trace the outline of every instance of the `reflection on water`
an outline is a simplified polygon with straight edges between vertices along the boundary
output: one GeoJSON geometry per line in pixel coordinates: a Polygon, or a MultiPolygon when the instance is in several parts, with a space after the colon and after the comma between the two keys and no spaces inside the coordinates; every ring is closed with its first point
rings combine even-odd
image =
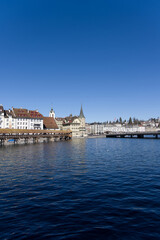
{"type": "Polygon", "coordinates": [[[65,142],[57,142],[28,145],[0,147],[0,187],[1,191],[0,204],[1,213],[0,217],[1,239],[136,239],[160,239],[160,232],[159,228],[160,218],[160,205],[159,201],[160,195],[160,142],[155,140],[123,139],[77,139],[65,142]]]}

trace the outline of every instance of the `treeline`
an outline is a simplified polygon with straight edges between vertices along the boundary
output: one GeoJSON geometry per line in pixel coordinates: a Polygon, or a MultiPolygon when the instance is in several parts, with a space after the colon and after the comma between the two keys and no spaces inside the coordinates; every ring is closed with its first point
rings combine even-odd
{"type": "Polygon", "coordinates": [[[124,119],[123,121],[121,117],[115,121],[107,121],[102,124],[115,124],[115,123],[119,124],[117,123],[122,124],[137,125],[141,124],[141,120],[136,119],[135,117],[133,118],[130,117],[128,120],[124,119]]]}
{"type": "MultiPolygon", "coordinates": [[[[140,120],[134,117],[132,118],[131,116],[128,120],[124,119],[124,121],[121,116],[120,118],[114,121],[97,122],[89,123],[92,124],[100,124],[98,125],[105,124],[103,125],[110,124],[124,124],[128,125],[126,124],[131,125],[140,125],[142,121],[143,123],[144,121],[145,120],[140,120]]],[[[159,127],[160,127],[160,123],[159,118],[155,119],[157,118],[152,118],[147,121],[154,123],[152,122],[157,123],[159,123],[159,127]]]]}

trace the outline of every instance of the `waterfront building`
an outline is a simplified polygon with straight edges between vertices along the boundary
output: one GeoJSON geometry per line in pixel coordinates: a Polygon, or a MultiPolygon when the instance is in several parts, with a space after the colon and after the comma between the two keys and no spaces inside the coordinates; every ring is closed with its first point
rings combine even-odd
{"type": "Polygon", "coordinates": [[[55,120],[59,130],[63,130],[63,124],[65,120],[65,118],[63,118],[57,117],[59,118],[55,118],[55,120]]]}
{"type": "Polygon", "coordinates": [[[4,128],[5,121],[4,116],[5,116],[4,109],[2,105],[0,105],[0,128],[4,128]]]}
{"type": "Polygon", "coordinates": [[[64,130],[69,130],[69,128],[72,132],[72,137],[86,137],[87,135],[85,125],[85,118],[82,107],[81,105],[80,114],[79,116],[72,116],[72,113],[70,116],[63,118],[56,118],[56,122],[58,126],[62,128],[64,130]]]}
{"type": "Polygon", "coordinates": [[[104,132],[117,132],[121,133],[130,132],[143,132],[145,131],[145,127],[144,127],[140,125],[129,125],[113,124],[109,124],[104,127],[104,132]]]}
{"type": "Polygon", "coordinates": [[[65,117],[63,124],[63,130],[71,130],[72,132],[72,136],[75,137],[79,137],[81,136],[80,129],[80,121],[78,116],[74,116],[70,115],[69,117],[65,117]]]}
{"type": "Polygon", "coordinates": [[[14,119],[15,124],[11,126],[9,126],[9,128],[22,129],[43,129],[43,115],[37,110],[31,110],[20,108],[12,108],[12,119],[14,119]]]}
{"type": "Polygon", "coordinates": [[[2,128],[7,129],[5,128],[12,129],[37,129],[41,130],[45,128],[46,129],[58,129],[57,125],[54,118],[55,114],[52,108],[49,115],[51,117],[45,117],[37,110],[30,110],[22,108],[13,108],[8,110],[4,110],[3,106],[1,104],[0,109],[0,128],[2,128]]]}
{"type": "Polygon", "coordinates": [[[104,134],[104,125],[100,123],[94,123],[90,124],[90,130],[91,134],[95,135],[94,134],[96,135],[99,134],[104,134]]]}
{"type": "Polygon", "coordinates": [[[88,123],[86,123],[85,126],[87,135],[91,135],[91,125],[88,123]]]}
{"type": "Polygon", "coordinates": [[[80,131],[80,136],[87,136],[85,125],[85,117],[83,112],[82,105],[81,106],[80,114],[78,118],[80,122],[79,133],[80,131]]]}
{"type": "Polygon", "coordinates": [[[117,132],[121,133],[130,132],[143,132],[147,129],[143,126],[141,125],[127,125],[129,124],[124,125],[119,123],[106,124],[98,123],[92,123],[87,125],[87,133],[93,135],[98,135],[105,134],[107,132],[112,132],[117,133],[117,132]]]}

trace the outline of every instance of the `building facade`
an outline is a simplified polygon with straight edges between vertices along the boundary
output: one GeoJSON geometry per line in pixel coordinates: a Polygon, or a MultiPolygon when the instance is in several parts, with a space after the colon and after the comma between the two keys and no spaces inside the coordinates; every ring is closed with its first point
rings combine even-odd
{"type": "Polygon", "coordinates": [[[59,130],[63,130],[63,124],[65,119],[63,118],[58,117],[60,118],[55,118],[55,120],[59,130]]]}
{"type": "Polygon", "coordinates": [[[37,110],[31,110],[20,108],[13,108],[5,111],[2,105],[0,105],[0,128],[9,129],[31,129],[35,130],[40,129],[38,130],[49,129],[58,129],[57,125],[54,118],[55,114],[53,110],[52,108],[49,114],[49,117],[45,117],[37,110]]]}
{"type": "Polygon", "coordinates": [[[85,124],[85,116],[84,116],[82,107],[81,105],[80,115],[78,116],[74,116],[70,115],[69,117],[61,118],[56,118],[56,122],[60,129],[62,128],[64,130],[71,130],[72,132],[72,137],[85,137],[87,136],[85,124]]]}
{"type": "Polygon", "coordinates": [[[96,123],[92,123],[90,124],[86,124],[87,133],[90,135],[99,135],[104,134],[108,132],[114,132],[118,133],[117,132],[121,133],[130,132],[142,132],[146,131],[146,128],[144,126],[140,125],[130,125],[114,124],[108,124],[96,123]]]}

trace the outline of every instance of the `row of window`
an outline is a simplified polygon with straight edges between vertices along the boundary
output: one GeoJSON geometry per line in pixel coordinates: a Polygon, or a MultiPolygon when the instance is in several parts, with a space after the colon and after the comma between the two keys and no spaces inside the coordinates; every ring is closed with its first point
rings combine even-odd
{"type": "Polygon", "coordinates": [[[17,125],[27,125],[27,122],[23,122],[22,124],[22,122],[18,122],[17,125]]]}
{"type": "Polygon", "coordinates": [[[27,119],[19,118],[16,120],[21,121],[27,122],[25,121],[31,120],[31,122],[37,121],[35,122],[41,122],[43,120],[39,119],[27,119]]]}
{"type": "MultiPolygon", "coordinates": [[[[18,118],[16,119],[12,119],[12,122],[17,121],[15,120],[20,121],[24,121],[25,122],[29,120],[30,119],[22,119],[24,118],[20,119],[22,118],[18,118]]],[[[41,119],[31,119],[31,122],[35,122],[33,121],[40,122],[44,120],[41,119]]],[[[9,121],[9,118],[6,118],[6,121],[9,121]]],[[[1,120],[1,116],[0,118],[1,120]]]]}

